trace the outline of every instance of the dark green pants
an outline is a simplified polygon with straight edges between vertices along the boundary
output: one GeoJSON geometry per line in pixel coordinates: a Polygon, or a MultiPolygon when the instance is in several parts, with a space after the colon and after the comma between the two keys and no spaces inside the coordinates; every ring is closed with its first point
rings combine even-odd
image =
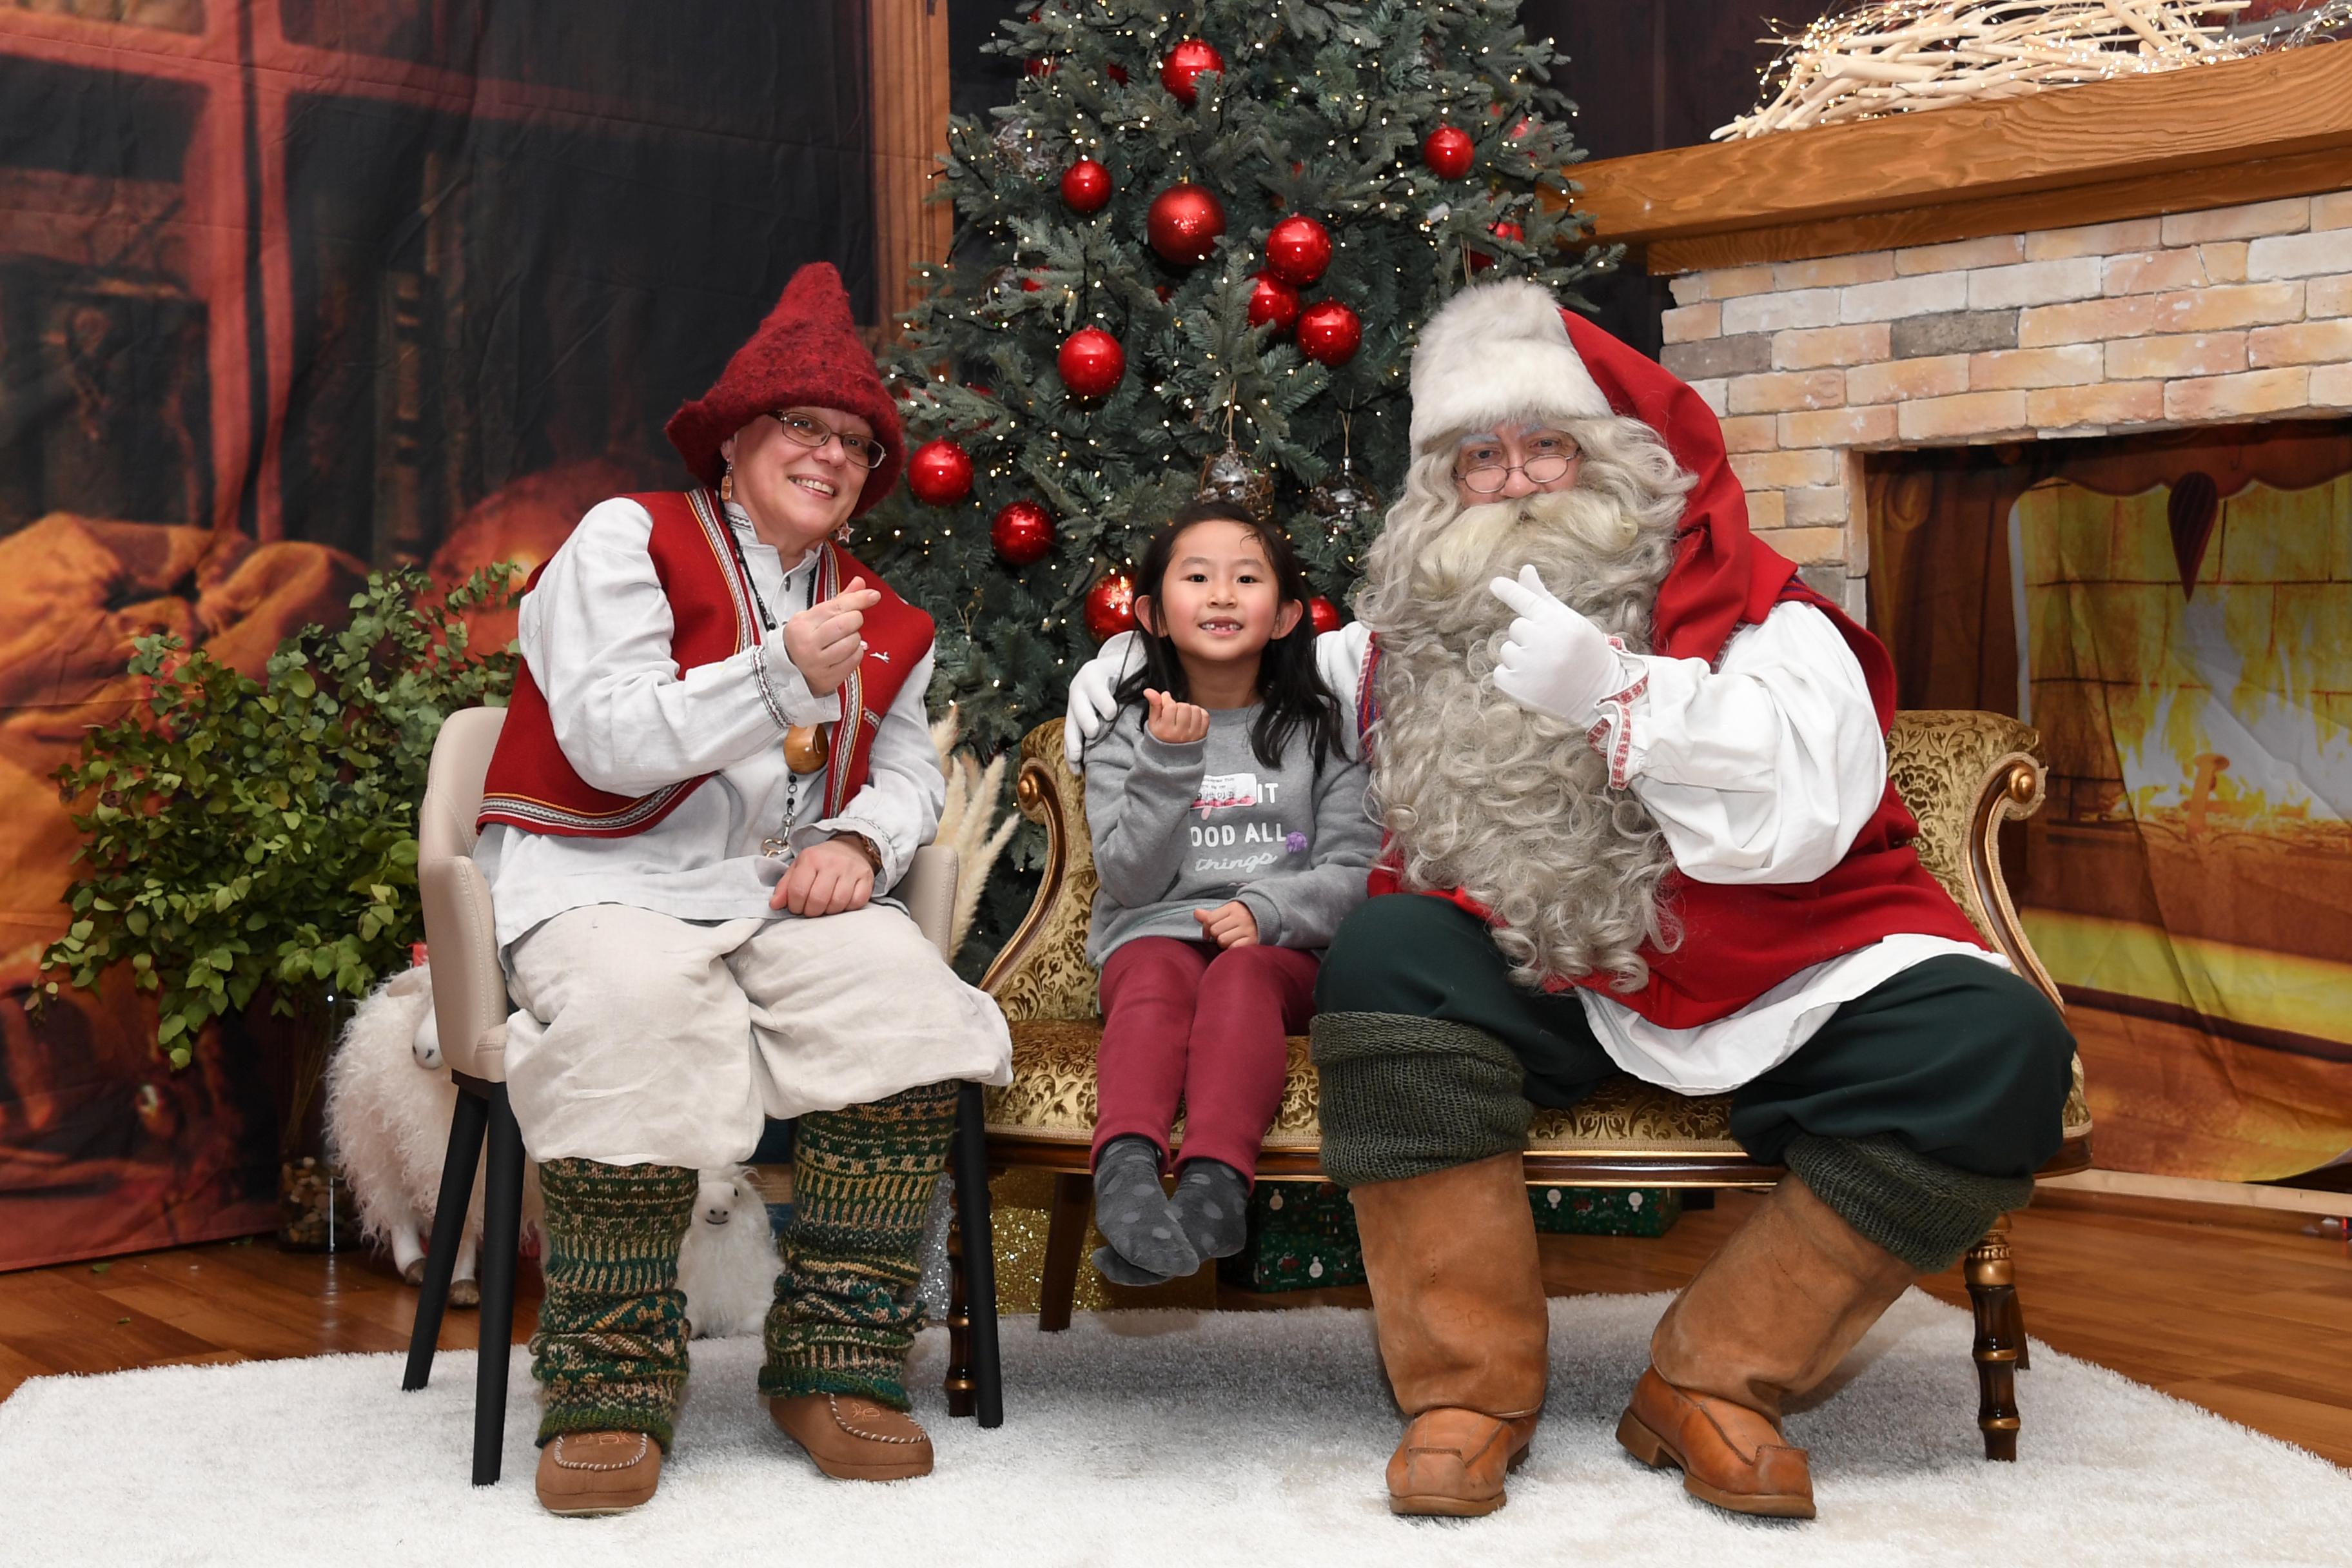
{"type": "MultiPolygon", "coordinates": [[[[2002,1179],[2025,1178],[2057,1152],[2074,1044],[2059,1014],[2031,983],[1981,961],[1956,955],[1919,963],[1844,1005],[1793,1056],[1734,1092],[1731,1133],[1755,1158],[1779,1163],[1800,1134],[1844,1141],[1892,1136],[1914,1152],[1966,1173],[2002,1179]]],[[[1317,996],[1318,1014],[1381,1015],[1443,1021],[1486,1032],[1509,1047],[1524,1072],[1523,1094],[1538,1106],[1569,1108],[1617,1069],[1592,1033],[1577,994],[1534,994],[1515,985],[1483,922],[1449,901],[1412,894],[1370,899],[1344,921],[1321,967],[1317,996]]]]}

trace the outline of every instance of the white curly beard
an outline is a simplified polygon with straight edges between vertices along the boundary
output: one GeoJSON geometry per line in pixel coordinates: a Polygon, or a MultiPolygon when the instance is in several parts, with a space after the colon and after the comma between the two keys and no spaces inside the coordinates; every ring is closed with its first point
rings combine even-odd
{"type": "Polygon", "coordinates": [[[1381,713],[1372,748],[1372,790],[1408,891],[1462,889],[1491,911],[1496,942],[1522,986],[1606,972],[1618,990],[1638,990],[1649,978],[1643,945],[1670,946],[1674,935],[1658,894],[1672,858],[1651,816],[1631,793],[1608,787],[1608,765],[1578,726],[1519,707],[1489,681],[1513,613],[1489,592],[1488,582],[1532,563],[1551,591],[1635,652],[1647,652],[1655,595],[1673,558],[1673,504],[1650,507],[1643,521],[1588,474],[1573,489],[1455,510],[1431,500],[1395,508],[1369,563],[1364,600],[1381,647],[1375,687],[1381,713]]]}

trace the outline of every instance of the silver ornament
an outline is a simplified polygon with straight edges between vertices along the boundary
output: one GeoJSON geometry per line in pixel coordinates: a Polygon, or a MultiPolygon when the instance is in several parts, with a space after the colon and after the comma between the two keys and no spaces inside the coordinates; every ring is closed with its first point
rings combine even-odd
{"type": "Polygon", "coordinates": [[[1022,172],[1034,176],[1042,176],[1054,166],[1054,157],[1045,140],[1027,122],[1018,120],[1006,120],[1001,123],[992,139],[1001,157],[1022,172]]]}
{"type": "Polygon", "coordinates": [[[1223,449],[1207,459],[1200,472],[1195,499],[1221,500],[1238,504],[1262,525],[1272,523],[1275,489],[1272,475],[1253,466],[1229,437],[1223,449]]]}
{"type": "Polygon", "coordinates": [[[1339,474],[1312,488],[1307,499],[1307,508],[1334,538],[1357,532],[1365,524],[1379,517],[1382,500],[1370,485],[1353,474],[1351,458],[1343,455],[1339,474]]]}

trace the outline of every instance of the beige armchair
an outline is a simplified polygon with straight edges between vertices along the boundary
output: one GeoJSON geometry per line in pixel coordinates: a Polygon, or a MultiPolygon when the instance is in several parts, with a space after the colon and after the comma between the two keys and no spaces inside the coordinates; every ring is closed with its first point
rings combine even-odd
{"type": "MultiPolygon", "coordinates": [[[[1081,782],[1065,771],[1059,720],[1039,726],[1024,740],[1017,793],[1023,812],[1046,827],[1047,858],[1036,900],[983,982],[1013,1022],[1015,1077],[1010,1088],[987,1090],[987,1143],[992,1164],[1048,1170],[1056,1175],[1041,1294],[1040,1329],[1067,1327],[1087,1215],[1089,1148],[1096,1112],[1097,975],[1084,956],[1089,909],[1096,884],[1081,782]]],[[[1921,858],[1987,938],[2056,1003],[2056,990],[2026,940],[2001,878],[1997,835],[2003,820],[2031,815],[2043,794],[2036,731],[2013,719],[1972,710],[1900,713],[1890,737],[1890,772],[1921,824],[1921,858]]],[[[1540,1111],[1531,1127],[1526,1168],[1529,1182],[1612,1187],[1762,1187],[1776,1182],[1781,1170],[1754,1162],[1728,1135],[1728,1096],[1686,1098],[1620,1076],[1570,1111],[1540,1111]]],[[[2025,1345],[2003,1220],[1962,1263],[1975,1311],[1981,1426],[1989,1458],[2013,1458],[2019,1423],[2011,1373],[2024,1363],[2025,1345]]],[[[1291,1038],[1285,1100],[1265,1142],[1260,1179],[1320,1180],[1317,1080],[1305,1037],[1291,1038]]],[[[2042,1173],[2067,1173],[2088,1166],[2089,1117],[2077,1060],[2061,1152],[2042,1173]]]]}
{"type": "MultiPolygon", "coordinates": [[[[459,1089],[403,1384],[404,1390],[423,1389],[429,1378],[464,1217],[486,1139],[485,1206],[473,1461],[474,1484],[495,1484],[499,1478],[516,1274],[524,1149],[506,1091],[503,1058],[510,1005],[498,955],[490,889],[472,857],[484,780],[506,716],[503,709],[477,708],[450,714],[436,741],[419,813],[419,889],[433,971],[435,1015],[445,1059],[459,1089]]],[[[997,1372],[994,1281],[980,1085],[963,1084],[952,1158],[962,1232],[957,1296],[975,1308],[971,1325],[957,1324],[959,1343],[969,1346],[961,1414],[977,1413],[983,1426],[1001,1424],[1001,1382],[997,1372]]],[[[944,957],[948,955],[959,859],[954,850],[935,844],[918,850],[906,875],[892,890],[944,957]]]]}

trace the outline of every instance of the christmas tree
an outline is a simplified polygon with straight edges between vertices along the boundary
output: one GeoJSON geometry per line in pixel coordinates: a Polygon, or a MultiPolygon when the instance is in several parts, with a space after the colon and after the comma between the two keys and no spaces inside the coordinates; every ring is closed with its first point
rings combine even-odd
{"type": "Polygon", "coordinates": [[[959,701],[967,736],[991,752],[1063,709],[1068,677],[1103,637],[1130,623],[1129,566],[1150,531],[1205,487],[1260,507],[1297,542],[1330,623],[1406,465],[1410,348],[1420,324],[1454,291],[1485,269],[1534,277],[1576,305],[1575,282],[1615,257],[1577,247],[1587,226],[1570,210],[1572,106],[1548,84],[1552,48],[1517,26],[1517,0],[1348,5],[1256,0],[1044,0],[988,47],[1026,62],[1017,101],[992,111],[993,125],[956,118],[940,184],[958,217],[950,258],[921,268],[926,295],[884,356],[913,445],[907,489],[861,523],[859,548],[902,594],[940,618],[934,704],[959,701]]]}

